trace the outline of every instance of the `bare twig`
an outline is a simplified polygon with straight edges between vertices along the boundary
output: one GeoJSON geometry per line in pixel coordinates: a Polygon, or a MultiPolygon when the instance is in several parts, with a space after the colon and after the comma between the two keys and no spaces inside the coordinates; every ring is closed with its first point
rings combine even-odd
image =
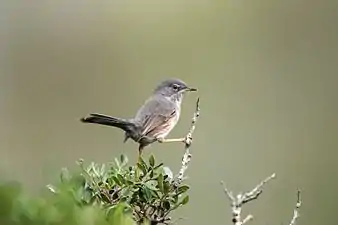
{"type": "MultiPolygon", "coordinates": [[[[244,204],[249,202],[258,198],[259,196],[263,191],[262,189],[264,185],[272,179],[276,177],[276,176],[277,175],[273,174],[272,175],[268,177],[258,184],[255,188],[250,191],[243,194],[238,194],[235,198],[233,195],[231,191],[229,191],[223,182],[221,182],[223,186],[225,194],[226,194],[230,202],[230,203],[232,210],[232,221],[234,225],[242,225],[253,219],[253,215],[248,215],[245,219],[241,220],[241,213],[242,207],[244,204]]],[[[291,224],[289,225],[293,225],[295,224],[291,224]]]]}
{"type": "Polygon", "coordinates": [[[268,182],[272,179],[276,177],[275,173],[273,173],[273,174],[265,179],[256,186],[252,191],[248,192],[247,192],[243,195],[241,204],[244,204],[253,200],[257,199],[262,192],[263,192],[262,187],[268,182]]]}
{"type": "Polygon", "coordinates": [[[184,178],[184,174],[187,169],[189,164],[191,160],[192,154],[191,156],[190,150],[189,150],[192,143],[192,136],[195,129],[197,120],[200,114],[199,99],[199,97],[196,102],[196,107],[195,112],[193,116],[190,129],[184,140],[185,146],[185,152],[182,159],[182,165],[177,176],[176,177],[175,181],[176,185],[180,184],[184,178]]]}
{"type": "Polygon", "coordinates": [[[296,205],[294,209],[293,217],[290,223],[288,224],[291,225],[295,225],[297,220],[299,217],[299,213],[298,211],[302,204],[301,198],[301,194],[299,189],[297,192],[297,200],[296,205]]]}

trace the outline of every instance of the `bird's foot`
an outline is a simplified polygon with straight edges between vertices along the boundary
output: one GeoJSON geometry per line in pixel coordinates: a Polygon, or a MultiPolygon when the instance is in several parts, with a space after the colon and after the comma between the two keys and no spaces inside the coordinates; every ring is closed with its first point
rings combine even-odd
{"type": "Polygon", "coordinates": [[[190,133],[189,132],[185,138],[184,139],[184,143],[187,145],[185,146],[190,146],[192,143],[192,134],[190,133]]]}

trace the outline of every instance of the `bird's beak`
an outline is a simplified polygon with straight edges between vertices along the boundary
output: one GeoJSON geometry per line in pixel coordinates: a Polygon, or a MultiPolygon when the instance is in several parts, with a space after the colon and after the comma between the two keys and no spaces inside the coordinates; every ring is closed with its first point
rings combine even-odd
{"type": "Polygon", "coordinates": [[[197,91],[197,88],[189,88],[188,86],[187,91],[193,92],[197,91]]]}

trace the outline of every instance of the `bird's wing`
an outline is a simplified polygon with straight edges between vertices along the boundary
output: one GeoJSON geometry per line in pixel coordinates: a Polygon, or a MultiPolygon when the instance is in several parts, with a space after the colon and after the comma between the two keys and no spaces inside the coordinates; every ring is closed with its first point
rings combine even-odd
{"type": "Polygon", "coordinates": [[[145,103],[139,110],[136,115],[135,119],[139,122],[142,127],[142,135],[156,137],[158,133],[166,132],[161,129],[165,130],[167,129],[171,130],[170,126],[170,120],[176,118],[177,114],[175,104],[167,99],[155,96],[153,96],[145,102],[145,103]]]}

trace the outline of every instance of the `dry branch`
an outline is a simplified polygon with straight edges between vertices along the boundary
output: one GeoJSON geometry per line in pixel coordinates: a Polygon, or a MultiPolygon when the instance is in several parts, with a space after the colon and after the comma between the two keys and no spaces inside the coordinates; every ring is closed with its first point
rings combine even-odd
{"type": "Polygon", "coordinates": [[[270,181],[272,179],[276,177],[276,176],[277,175],[273,174],[272,175],[268,177],[261,182],[254,188],[250,191],[247,192],[243,194],[238,194],[235,198],[231,191],[229,191],[223,182],[221,182],[223,185],[224,191],[228,198],[229,199],[232,211],[232,221],[234,225],[242,225],[253,219],[253,215],[249,215],[242,220],[241,215],[242,206],[246,203],[247,203],[258,198],[263,191],[262,189],[264,185],[270,181]]]}
{"type": "MultiPolygon", "coordinates": [[[[254,188],[250,191],[246,192],[243,194],[239,194],[235,197],[232,193],[225,185],[223,182],[221,182],[223,186],[224,191],[230,202],[230,204],[232,212],[232,223],[235,225],[242,225],[253,219],[253,215],[248,215],[243,220],[241,216],[242,206],[245,204],[256,199],[262,194],[263,190],[262,187],[272,179],[276,177],[276,176],[277,175],[273,174],[272,175],[268,177],[262,181],[254,188]]],[[[300,191],[298,189],[297,194],[297,200],[296,205],[294,209],[293,217],[289,224],[290,225],[295,225],[297,220],[299,217],[299,213],[298,211],[301,206],[302,202],[301,201],[300,191]]]]}
{"type": "Polygon", "coordinates": [[[192,136],[196,126],[196,123],[200,114],[200,110],[199,103],[200,102],[199,97],[196,102],[196,106],[194,114],[192,120],[190,129],[184,140],[185,146],[185,152],[182,159],[182,165],[176,177],[175,181],[176,185],[180,184],[183,181],[185,172],[186,171],[191,160],[192,156],[190,152],[190,147],[192,143],[192,136]]]}
{"type": "Polygon", "coordinates": [[[290,223],[288,224],[291,225],[295,225],[297,220],[299,217],[299,213],[298,211],[301,206],[302,203],[301,198],[301,194],[299,189],[297,192],[297,200],[294,210],[293,217],[290,223]]]}

